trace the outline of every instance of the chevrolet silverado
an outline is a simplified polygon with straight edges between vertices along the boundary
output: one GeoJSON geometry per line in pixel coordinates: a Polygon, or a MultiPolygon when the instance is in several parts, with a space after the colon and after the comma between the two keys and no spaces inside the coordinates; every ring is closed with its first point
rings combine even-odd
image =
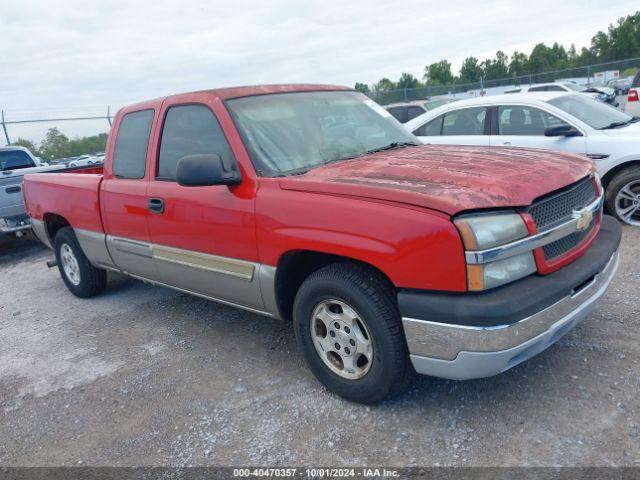
{"type": "Polygon", "coordinates": [[[529,149],[439,146],[423,146],[379,105],[349,88],[315,85],[284,85],[220,89],[171,96],[129,106],[118,112],[108,141],[103,171],[26,175],[24,185],[26,203],[36,237],[54,250],[61,278],[72,293],[85,299],[105,290],[108,270],[290,322],[309,368],[328,389],[352,401],[374,403],[403,391],[416,373],[455,379],[470,379],[498,374],[545,350],[591,312],[617,270],[621,226],[602,212],[602,188],[592,162],[577,155],[529,149]]]}

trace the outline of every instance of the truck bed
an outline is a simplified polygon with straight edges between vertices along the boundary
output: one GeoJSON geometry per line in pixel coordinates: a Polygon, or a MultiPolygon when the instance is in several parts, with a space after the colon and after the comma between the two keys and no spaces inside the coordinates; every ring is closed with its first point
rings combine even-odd
{"type": "Polygon", "coordinates": [[[62,173],[49,173],[29,174],[25,175],[23,187],[26,207],[29,215],[32,219],[43,220],[48,213],[56,212],[55,214],[63,217],[76,228],[102,232],[103,228],[101,223],[99,209],[99,191],[102,180],[102,167],[91,167],[62,173]]]}

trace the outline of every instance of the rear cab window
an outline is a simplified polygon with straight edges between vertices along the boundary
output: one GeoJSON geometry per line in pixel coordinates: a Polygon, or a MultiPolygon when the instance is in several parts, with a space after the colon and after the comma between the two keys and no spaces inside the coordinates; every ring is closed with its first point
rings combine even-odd
{"type": "Polygon", "coordinates": [[[150,109],[126,113],[121,120],[117,135],[113,160],[113,173],[116,178],[129,179],[142,179],[145,174],[145,169],[147,150],[152,123],[154,115],[154,111],[150,109]]]}
{"type": "Polygon", "coordinates": [[[165,118],[162,132],[156,180],[176,181],[176,175],[177,165],[180,159],[186,156],[204,154],[215,154],[221,158],[224,168],[229,171],[237,169],[236,162],[229,144],[214,113],[205,105],[190,104],[173,106],[168,109],[165,118]]]}

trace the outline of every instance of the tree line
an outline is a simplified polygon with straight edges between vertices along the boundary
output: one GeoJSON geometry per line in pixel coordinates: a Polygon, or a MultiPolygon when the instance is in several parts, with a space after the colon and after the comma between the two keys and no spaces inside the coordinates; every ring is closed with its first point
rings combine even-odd
{"type": "Polygon", "coordinates": [[[11,144],[28,148],[33,154],[47,161],[61,158],[72,157],[88,154],[96,153],[105,151],[107,139],[107,133],[102,133],[93,136],[69,138],[55,127],[48,130],[43,140],[37,145],[28,139],[20,138],[11,144]]]}
{"type": "Polygon", "coordinates": [[[578,51],[573,43],[568,50],[557,42],[550,47],[543,43],[537,43],[529,54],[515,51],[509,57],[504,51],[497,51],[495,57],[481,61],[473,55],[465,58],[457,75],[453,74],[450,62],[445,59],[425,66],[422,81],[409,73],[402,73],[399,79],[395,82],[387,78],[383,78],[373,85],[357,82],[354,87],[365,94],[396,89],[415,88],[431,86],[474,83],[479,82],[481,78],[485,80],[500,79],[560,70],[631,58],[640,57],[640,10],[634,14],[619,19],[615,25],[611,24],[606,32],[599,31],[593,36],[589,47],[583,47],[578,51]]]}

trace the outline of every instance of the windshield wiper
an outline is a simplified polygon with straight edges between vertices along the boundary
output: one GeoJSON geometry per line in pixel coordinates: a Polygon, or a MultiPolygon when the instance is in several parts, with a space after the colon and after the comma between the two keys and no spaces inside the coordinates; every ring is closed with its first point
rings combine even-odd
{"type": "Polygon", "coordinates": [[[599,130],[612,129],[622,127],[634,122],[638,120],[634,120],[635,117],[627,121],[625,121],[613,122],[606,126],[599,128],[599,130]]]}
{"type": "Polygon", "coordinates": [[[375,149],[368,150],[367,149],[366,154],[371,154],[376,153],[382,151],[390,150],[396,148],[410,146],[418,146],[418,144],[417,143],[409,142],[393,142],[389,144],[375,149]]]}

